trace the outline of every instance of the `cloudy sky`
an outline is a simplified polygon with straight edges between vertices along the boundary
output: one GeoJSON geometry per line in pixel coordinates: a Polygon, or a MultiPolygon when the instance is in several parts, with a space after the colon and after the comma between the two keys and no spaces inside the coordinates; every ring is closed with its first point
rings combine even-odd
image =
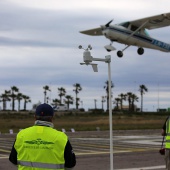
{"type": "MultiPolygon", "coordinates": [[[[140,100],[139,85],[143,84],[148,88],[148,92],[144,96],[144,110],[155,111],[158,107],[162,108],[166,108],[170,107],[170,53],[165,53],[149,49],[145,49],[145,53],[140,57],[137,53],[137,47],[129,47],[124,53],[123,58],[117,58],[116,51],[109,53],[103,48],[110,43],[104,36],[97,37],[87,36],[79,33],[79,31],[98,27],[106,23],[112,19],[114,24],[169,12],[170,4],[170,0],[121,0],[117,1],[109,0],[39,0],[4,0],[0,2],[0,94],[4,93],[4,90],[8,90],[13,86],[17,86],[21,93],[30,96],[32,102],[27,106],[31,108],[32,104],[39,102],[43,102],[43,86],[48,85],[52,91],[47,95],[52,99],[58,98],[58,87],[64,87],[69,95],[75,97],[73,90],[73,84],[77,83],[81,84],[83,90],[78,94],[82,102],[80,107],[89,108],[94,108],[94,99],[97,99],[97,107],[101,109],[101,96],[105,96],[104,86],[108,76],[107,69],[107,64],[98,61],[98,73],[93,73],[91,66],[81,66],[79,63],[83,61],[83,50],[78,49],[78,45],[82,45],[85,49],[90,43],[93,48],[91,52],[92,56],[98,58],[103,58],[107,55],[111,55],[112,59],[111,64],[113,88],[113,98],[117,97],[120,93],[134,92],[139,98],[139,102],[137,104],[140,108],[140,100]]],[[[170,27],[164,27],[166,28],[156,29],[149,32],[152,36],[165,42],[170,43],[170,27]]],[[[125,46],[116,43],[112,44],[120,51],[125,46]]]]}

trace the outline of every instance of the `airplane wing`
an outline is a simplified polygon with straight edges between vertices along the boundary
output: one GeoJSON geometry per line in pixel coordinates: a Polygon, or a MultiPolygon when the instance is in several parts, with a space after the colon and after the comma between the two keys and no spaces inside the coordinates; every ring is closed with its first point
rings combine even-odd
{"type": "Polygon", "coordinates": [[[99,26],[98,28],[91,29],[89,30],[81,31],[79,32],[85,34],[95,36],[103,35],[102,32],[101,28],[99,26]]]}
{"type": "Polygon", "coordinates": [[[169,26],[170,26],[170,13],[165,13],[163,14],[162,14],[150,17],[145,18],[132,21],[129,21],[130,24],[137,27],[141,27],[142,24],[143,26],[143,28],[150,29],[148,30],[153,29],[164,27],[169,26]]]}

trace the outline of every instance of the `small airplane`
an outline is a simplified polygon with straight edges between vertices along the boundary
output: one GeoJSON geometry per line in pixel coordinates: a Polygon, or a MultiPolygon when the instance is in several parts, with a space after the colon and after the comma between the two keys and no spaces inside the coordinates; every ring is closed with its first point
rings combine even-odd
{"type": "Polygon", "coordinates": [[[111,43],[110,44],[105,46],[105,48],[108,52],[116,50],[116,48],[112,46],[113,41],[124,44],[127,46],[122,50],[117,52],[117,57],[122,57],[123,55],[123,51],[127,49],[128,47],[133,46],[137,46],[138,50],[137,51],[140,56],[144,53],[144,48],[148,48],[165,52],[170,52],[170,44],[160,41],[151,37],[148,33],[146,29],[150,30],[153,29],[169,26],[170,24],[170,13],[165,13],[158,15],[144,18],[132,21],[130,21],[124,22],[119,24],[111,25],[112,20],[108,22],[108,23],[97,28],[91,29],[90,30],[80,31],[80,33],[81,33],[93,36],[99,36],[103,35],[107,38],[110,39],[111,43]]]}

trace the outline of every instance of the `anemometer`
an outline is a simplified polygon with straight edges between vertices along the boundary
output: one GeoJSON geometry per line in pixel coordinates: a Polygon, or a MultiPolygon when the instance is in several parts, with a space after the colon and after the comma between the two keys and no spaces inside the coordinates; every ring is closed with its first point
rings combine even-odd
{"type": "Polygon", "coordinates": [[[79,48],[80,49],[84,49],[83,55],[83,59],[84,63],[79,63],[82,65],[91,65],[93,69],[94,72],[98,72],[97,64],[91,62],[94,61],[102,61],[108,63],[112,62],[111,61],[111,56],[109,55],[105,56],[105,59],[97,58],[92,57],[91,54],[90,50],[92,50],[92,46],[90,45],[88,45],[88,47],[86,49],[81,46],[83,45],[79,45],[78,49],[79,48]]]}

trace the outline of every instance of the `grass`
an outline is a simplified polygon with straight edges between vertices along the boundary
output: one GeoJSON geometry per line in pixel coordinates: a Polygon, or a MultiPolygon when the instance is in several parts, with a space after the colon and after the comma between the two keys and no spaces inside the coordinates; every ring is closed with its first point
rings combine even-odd
{"type": "MultiPolygon", "coordinates": [[[[63,127],[66,131],[70,131],[71,128],[73,128],[77,131],[90,131],[94,130],[98,127],[102,130],[108,130],[109,128],[109,117],[107,113],[103,114],[79,114],[71,115],[73,114],[62,116],[55,116],[53,122],[56,129],[61,130],[63,127]]],[[[121,114],[121,115],[113,113],[113,130],[128,130],[128,129],[132,130],[141,129],[161,129],[167,116],[168,115],[154,114],[156,115],[144,113],[146,114],[143,115],[139,114],[121,114]]],[[[33,125],[35,120],[33,114],[25,113],[24,114],[18,113],[5,113],[1,114],[0,112],[0,132],[3,133],[8,133],[10,128],[14,130],[14,132],[18,132],[19,129],[22,129],[33,125]]]]}

